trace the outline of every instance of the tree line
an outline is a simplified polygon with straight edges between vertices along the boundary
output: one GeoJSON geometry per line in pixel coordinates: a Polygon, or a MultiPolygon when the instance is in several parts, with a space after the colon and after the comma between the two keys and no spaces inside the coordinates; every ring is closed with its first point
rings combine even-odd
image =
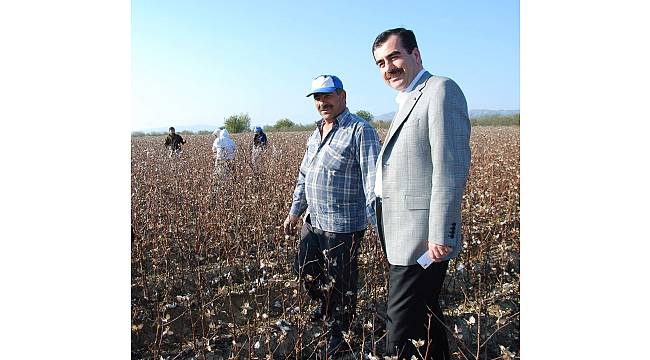
{"type": "MultiPolygon", "coordinates": [[[[519,126],[520,122],[520,114],[512,115],[496,115],[470,119],[471,126],[507,126],[512,125],[519,126]]],[[[228,116],[224,121],[224,125],[219,129],[226,129],[232,134],[252,131],[251,126],[251,119],[248,113],[242,113],[228,116]]],[[[313,131],[316,127],[316,123],[304,124],[299,124],[294,122],[287,118],[281,118],[273,125],[267,125],[262,128],[266,132],[313,131]]],[[[374,127],[378,129],[388,129],[390,125],[391,120],[375,120],[373,115],[369,112],[364,110],[359,110],[355,114],[369,122],[374,127]]],[[[213,131],[204,130],[196,132],[186,130],[177,132],[182,135],[209,135],[213,131]]],[[[164,132],[151,132],[147,133],[140,131],[136,131],[131,133],[134,137],[150,135],[160,136],[167,134],[164,132]]]]}

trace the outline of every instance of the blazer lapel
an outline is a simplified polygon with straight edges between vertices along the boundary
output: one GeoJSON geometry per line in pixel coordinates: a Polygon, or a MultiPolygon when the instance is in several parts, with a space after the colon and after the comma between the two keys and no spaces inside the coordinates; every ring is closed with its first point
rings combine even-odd
{"type": "Polygon", "coordinates": [[[384,142],[384,145],[381,150],[379,156],[382,157],[384,150],[393,137],[393,136],[406,120],[412,111],[420,97],[422,96],[422,91],[427,81],[431,76],[430,72],[426,72],[421,77],[414,89],[409,95],[406,101],[394,118],[391,123],[391,126],[384,142]]]}

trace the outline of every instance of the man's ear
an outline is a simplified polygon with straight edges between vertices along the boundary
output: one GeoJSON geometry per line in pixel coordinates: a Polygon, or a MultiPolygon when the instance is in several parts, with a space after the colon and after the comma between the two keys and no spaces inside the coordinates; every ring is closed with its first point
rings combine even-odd
{"type": "Polygon", "coordinates": [[[422,62],[421,55],[418,48],[416,48],[418,47],[414,48],[412,52],[415,56],[416,58],[416,62],[420,65],[422,65],[422,62]]]}

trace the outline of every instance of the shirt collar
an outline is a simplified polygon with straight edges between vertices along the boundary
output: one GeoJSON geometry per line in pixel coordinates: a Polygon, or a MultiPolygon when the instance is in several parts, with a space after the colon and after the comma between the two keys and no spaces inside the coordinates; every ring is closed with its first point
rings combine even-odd
{"type": "MultiPolygon", "coordinates": [[[[346,126],[349,122],[350,121],[348,116],[350,113],[348,108],[346,107],[336,118],[334,123],[339,125],[340,126],[346,126]]],[[[317,121],[317,125],[320,129],[324,122],[325,121],[321,118],[321,119],[317,121]]]]}
{"type": "Polygon", "coordinates": [[[407,98],[409,93],[414,89],[419,80],[426,71],[423,67],[412,81],[407,88],[399,92],[398,93],[395,99],[396,103],[397,103],[401,106],[407,98]]]}

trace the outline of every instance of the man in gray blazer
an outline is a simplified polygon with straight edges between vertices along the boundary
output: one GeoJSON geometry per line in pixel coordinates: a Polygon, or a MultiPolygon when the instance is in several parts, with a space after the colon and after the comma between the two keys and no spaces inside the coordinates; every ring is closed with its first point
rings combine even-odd
{"type": "Polygon", "coordinates": [[[465,97],[457,84],[450,79],[432,75],[424,70],[415,36],[411,30],[397,28],[385,31],[378,35],[373,44],[373,55],[384,81],[399,92],[396,101],[400,106],[392,122],[377,161],[375,192],[379,236],[390,264],[386,346],[388,354],[408,358],[413,355],[436,359],[449,359],[450,355],[443,315],[437,300],[445,277],[449,259],[458,255],[462,248],[461,221],[461,203],[470,165],[470,126],[465,97]],[[424,340],[424,346],[416,347],[411,340],[424,340]]]}

